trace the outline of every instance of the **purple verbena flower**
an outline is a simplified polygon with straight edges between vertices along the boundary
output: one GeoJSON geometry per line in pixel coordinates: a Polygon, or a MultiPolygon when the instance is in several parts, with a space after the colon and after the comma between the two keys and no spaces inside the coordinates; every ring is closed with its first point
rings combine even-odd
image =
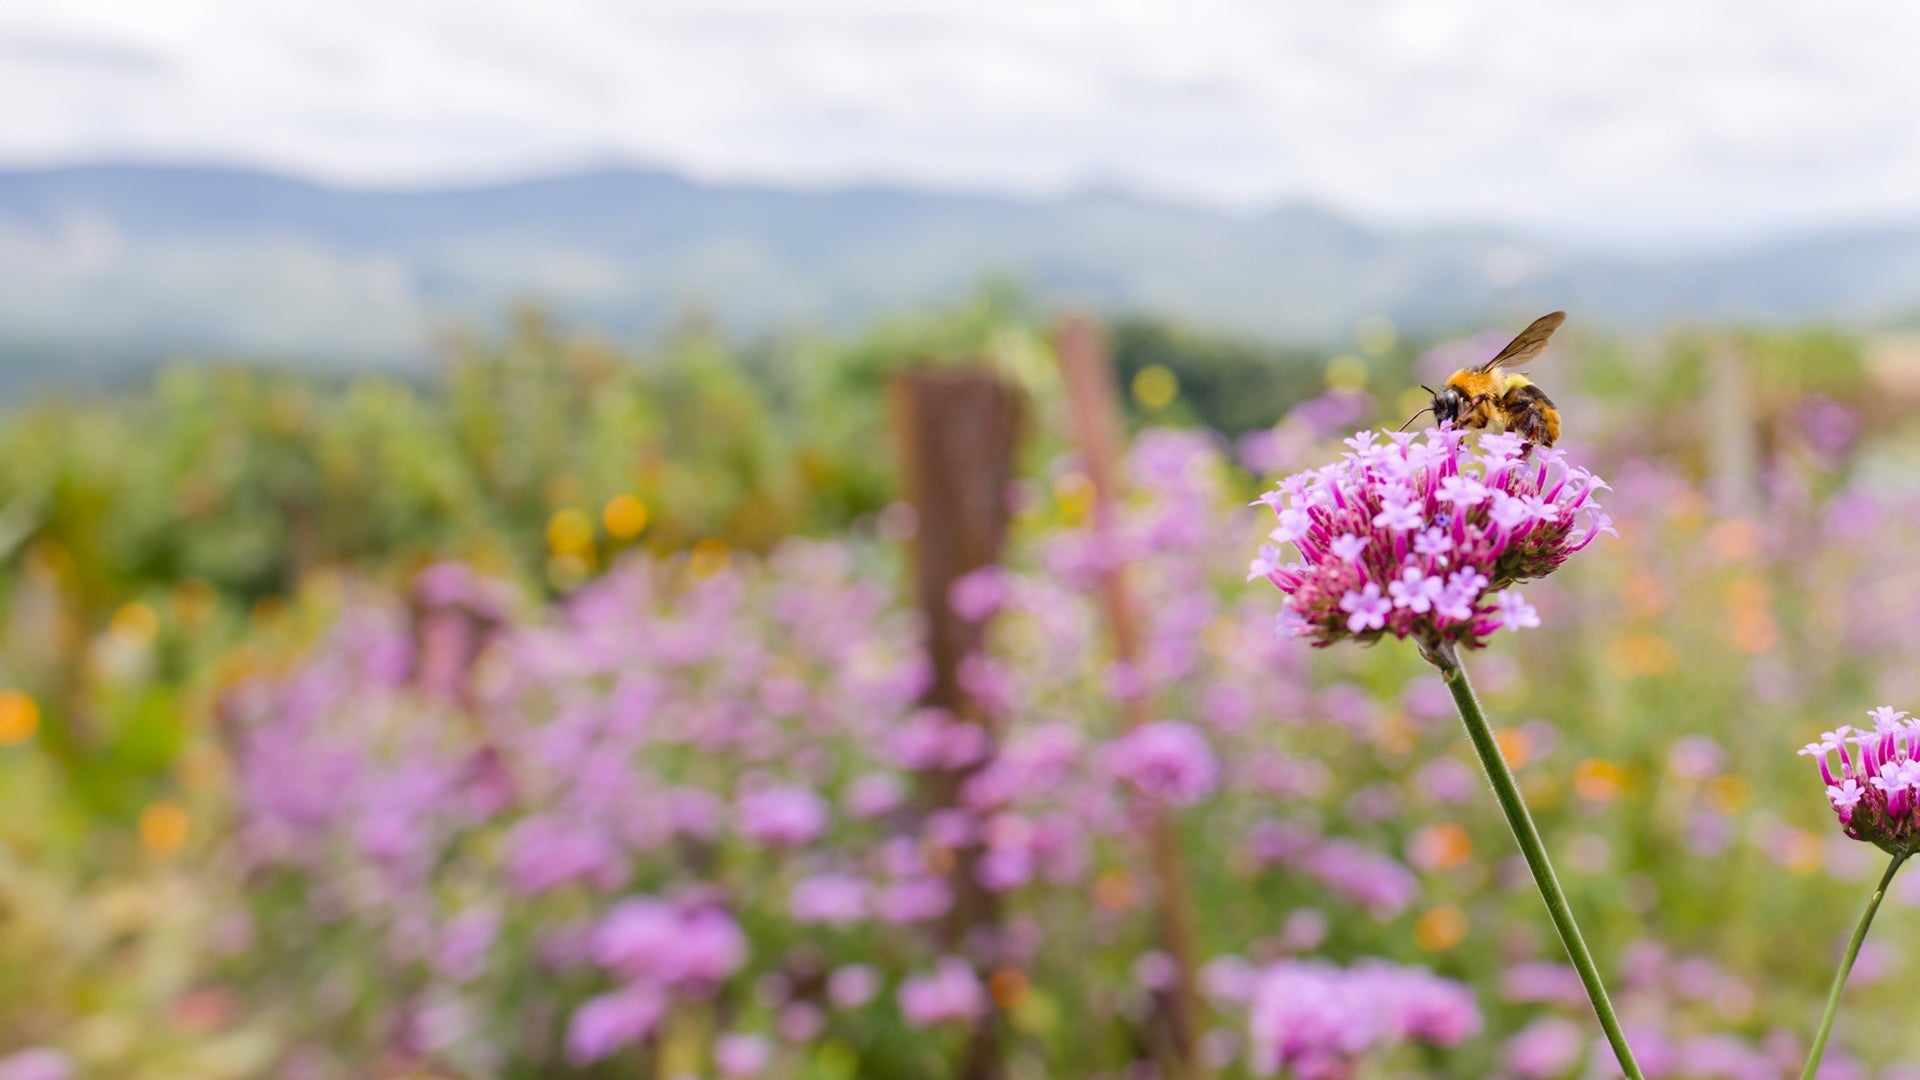
{"type": "Polygon", "coordinates": [[[590,1064],[610,1055],[622,1047],[639,1041],[652,1033],[665,1012],[666,1002],[662,993],[650,987],[634,986],[620,991],[591,999],[575,1012],[569,1025],[566,1040],[567,1057],[576,1065],[590,1064]]]}
{"type": "Polygon", "coordinates": [[[635,983],[700,991],[715,987],[745,964],[749,947],[744,934],[730,915],[714,907],[684,910],[672,904],[649,897],[627,899],[614,907],[594,931],[590,944],[591,955],[601,965],[619,971],[635,983]]]}
{"type": "Polygon", "coordinates": [[[1348,841],[1328,840],[1318,844],[1300,860],[1304,869],[1334,890],[1358,902],[1377,918],[1391,918],[1410,906],[1420,893],[1419,880],[1413,873],[1395,859],[1348,841]]]}
{"type": "Polygon", "coordinates": [[[798,786],[779,786],[741,796],[738,804],[739,826],[741,832],[753,840],[775,846],[800,846],[808,843],[821,834],[827,824],[828,808],[825,802],[811,790],[798,786]]]}
{"type": "Polygon", "coordinates": [[[1379,584],[1370,582],[1361,590],[1348,590],[1339,601],[1339,609],[1348,613],[1347,625],[1350,632],[1359,633],[1371,630],[1379,630],[1385,627],[1387,617],[1394,609],[1394,602],[1382,596],[1379,584]]]}
{"type": "Polygon", "coordinates": [[[1566,464],[1563,452],[1535,446],[1524,458],[1517,438],[1495,433],[1470,444],[1464,432],[1436,427],[1419,436],[1393,436],[1377,446],[1372,432],[1359,433],[1340,463],[1290,476],[1261,498],[1282,520],[1270,539],[1296,548],[1302,561],[1284,562],[1284,552],[1268,544],[1249,570],[1272,581],[1286,596],[1280,630],[1325,645],[1350,637],[1367,643],[1386,635],[1479,647],[1494,630],[1538,626],[1538,613],[1509,586],[1545,576],[1612,526],[1591,497],[1607,485],[1584,469],[1566,464]]]}
{"type": "Polygon", "coordinates": [[[827,984],[828,997],[836,1006],[846,1009],[858,1008],[872,1000],[878,994],[880,978],[874,968],[864,964],[854,963],[837,968],[830,974],[827,984]]]}
{"type": "Polygon", "coordinates": [[[1146,798],[1176,806],[1190,806],[1204,799],[1216,786],[1220,767],[1204,735],[1194,726],[1176,721],[1148,723],[1116,740],[1110,748],[1109,765],[1113,774],[1146,798]]]}
{"type": "Polygon", "coordinates": [[[1480,1028],[1480,1016],[1470,989],[1425,970],[1372,960],[1345,970],[1321,961],[1281,960],[1260,972],[1253,986],[1249,1008],[1250,1062],[1256,1075],[1270,1076],[1282,1070],[1302,1080],[1339,1080],[1353,1075],[1357,1063],[1365,1056],[1406,1041],[1452,1046],[1480,1028]]]}
{"type": "Polygon", "coordinates": [[[47,1048],[25,1050],[0,1059],[0,1080],[66,1080],[74,1074],[71,1060],[62,1052],[47,1048]]]}
{"type": "Polygon", "coordinates": [[[1507,1041],[1505,1057],[1508,1068],[1519,1080],[1551,1080],[1568,1075],[1580,1061],[1586,1048],[1586,1039],[1580,1027],[1571,1021],[1557,1017],[1549,1017],[1534,1021],[1507,1041]]]}
{"type": "Polygon", "coordinates": [[[1909,719],[1909,714],[1884,705],[1868,713],[1875,725],[1871,731],[1844,726],[1823,734],[1819,740],[1802,748],[1798,753],[1816,759],[1829,802],[1847,836],[1874,844],[1891,853],[1913,850],[1915,836],[1920,833],[1920,720],[1909,719]]]}
{"type": "Polygon", "coordinates": [[[718,1037],[714,1047],[714,1061],[721,1075],[732,1078],[752,1077],[764,1073],[771,1061],[771,1046],[764,1036],[741,1033],[729,1033],[718,1037]]]}
{"type": "Polygon", "coordinates": [[[789,900],[789,913],[798,924],[850,925],[866,918],[868,913],[866,883],[850,876],[835,874],[823,874],[803,880],[796,885],[789,900]]]}
{"type": "Polygon", "coordinates": [[[939,960],[933,973],[911,976],[903,980],[898,992],[899,1007],[908,1022],[917,1027],[926,1027],[949,1021],[971,1021],[987,1008],[986,992],[971,966],[963,959],[948,955],[939,960]]]}

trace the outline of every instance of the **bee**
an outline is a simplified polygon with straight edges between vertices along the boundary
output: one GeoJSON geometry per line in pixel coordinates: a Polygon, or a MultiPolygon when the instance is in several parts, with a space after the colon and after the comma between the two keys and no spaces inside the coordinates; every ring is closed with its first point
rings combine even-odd
{"type": "Polygon", "coordinates": [[[1432,405],[1420,412],[1432,412],[1437,420],[1465,428],[1485,429],[1498,425],[1500,429],[1519,434],[1530,445],[1552,446],[1560,436],[1561,418],[1549,397],[1522,373],[1502,370],[1526,364],[1538,357],[1567,315],[1558,310],[1535,320],[1485,364],[1455,371],[1438,391],[1422,386],[1432,397],[1432,405]]]}

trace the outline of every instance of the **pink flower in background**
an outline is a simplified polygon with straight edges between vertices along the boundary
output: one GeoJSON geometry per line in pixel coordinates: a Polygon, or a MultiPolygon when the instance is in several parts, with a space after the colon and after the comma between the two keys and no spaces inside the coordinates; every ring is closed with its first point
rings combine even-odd
{"type": "Polygon", "coordinates": [[[568,1059],[576,1065],[586,1065],[605,1058],[623,1047],[637,1042],[651,1034],[666,1011],[665,995],[650,987],[634,986],[618,992],[590,999],[575,1012],[568,1026],[566,1048],[568,1059]]]}
{"type": "Polygon", "coordinates": [[[1454,1046],[1480,1031],[1483,1022],[1473,993],[1463,984],[1417,967],[1404,967],[1378,960],[1362,960],[1353,965],[1348,976],[1360,982],[1366,997],[1385,1013],[1389,1033],[1397,1039],[1439,1046],[1454,1046]]]}
{"type": "Polygon", "coordinates": [[[1249,1008],[1250,1062],[1257,1075],[1270,1076],[1282,1071],[1301,1080],[1346,1080],[1363,1057],[1407,1041],[1452,1046],[1479,1029],[1481,1016],[1467,987],[1422,969],[1372,961],[1346,970],[1321,961],[1282,960],[1264,969],[1258,976],[1249,1008]]]}
{"type": "Polygon", "coordinates": [[[1136,958],[1132,968],[1134,981],[1143,988],[1158,992],[1166,991],[1173,987],[1178,976],[1179,970],[1176,962],[1171,955],[1161,950],[1149,950],[1136,958]]]}
{"type": "Polygon", "coordinates": [[[1108,764],[1114,775],[1146,798],[1176,806],[1191,806],[1206,798],[1218,784],[1219,766],[1204,734],[1192,725],[1176,721],[1162,721],[1144,725],[1114,741],[1109,750],[1108,764]]]}
{"type": "Polygon", "coordinates": [[[21,1051],[0,1059],[0,1080],[68,1080],[74,1073],[72,1062],[64,1053],[53,1049],[41,1048],[21,1051]]]}
{"type": "Polygon", "coordinates": [[[900,806],[906,798],[905,784],[898,778],[889,773],[870,773],[856,778],[849,785],[843,800],[847,812],[855,818],[868,819],[882,817],[900,806]]]}
{"type": "Polygon", "coordinates": [[[924,835],[929,842],[939,847],[957,849],[971,845],[979,834],[979,821],[969,810],[955,808],[936,811],[928,815],[925,822],[924,835]]]}
{"type": "Polygon", "coordinates": [[[502,914],[497,907],[486,904],[478,904],[461,912],[448,922],[441,932],[435,963],[436,970],[457,982],[471,981],[484,970],[488,952],[498,936],[502,914]]]}
{"type": "Polygon", "coordinates": [[[989,848],[981,857],[976,869],[975,879],[984,887],[995,892],[1003,892],[1025,885],[1033,879],[1035,867],[1033,853],[1027,846],[997,845],[989,848]]]}
{"type": "Polygon", "coordinates": [[[1084,751],[1084,736],[1073,725],[1049,722],[1011,736],[996,756],[968,780],[962,793],[968,806],[983,810],[1057,788],[1066,778],[1084,751]]]}
{"type": "Polygon", "coordinates": [[[928,708],[919,710],[893,732],[886,742],[886,749],[893,762],[904,769],[917,771],[931,769],[962,769],[983,759],[990,750],[990,737],[981,725],[960,720],[944,709],[928,708]]]}
{"type": "Polygon", "coordinates": [[[827,1018],[824,1010],[809,1002],[792,1002],[781,1009],[776,1022],[777,1032],[783,1040],[798,1044],[810,1042],[816,1038],[826,1026],[827,1018]]]}
{"type": "Polygon", "coordinates": [[[1676,740],[1669,752],[1668,766],[1675,776],[1685,780],[1703,782],[1717,775],[1726,763],[1726,752],[1714,739],[1703,735],[1689,735],[1676,740]]]}
{"type": "Polygon", "coordinates": [[[855,963],[836,968],[828,978],[827,988],[828,998],[838,1007],[845,1009],[858,1008],[873,1000],[880,988],[880,979],[878,974],[871,966],[855,963]]]}
{"type": "Polygon", "coordinates": [[[690,984],[703,988],[717,985],[742,967],[746,960],[748,949],[746,937],[732,917],[720,909],[708,907],[695,910],[686,916],[683,926],[683,938],[679,959],[678,981],[683,985],[690,984]]]}
{"type": "Polygon", "coordinates": [[[1304,869],[1336,891],[1358,902],[1377,918],[1389,918],[1405,910],[1419,896],[1419,880],[1413,873],[1395,859],[1348,841],[1328,840],[1320,843],[1299,860],[1304,869]]]}
{"type": "Polygon", "coordinates": [[[689,787],[677,787],[663,793],[669,828],[676,834],[711,842],[720,831],[726,818],[726,804],[712,793],[689,787]]]}
{"type": "Polygon", "coordinates": [[[868,913],[866,884],[858,879],[843,875],[825,874],[806,879],[796,885],[789,901],[789,911],[796,923],[811,924],[849,925],[865,919],[868,913]]]}
{"type": "Polygon", "coordinates": [[[1857,412],[1845,404],[1821,394],[1809,394],[1793,413],[1808,441],[1819,451],[1830,456],[1836,456],[1844,452],[1861,429],[1861,419],[1857,412]]]}
{"type": "Polygon", "coordinates": [[[672,904],[650,898],[634,898],[617,904],[594,931],[589,945],[593,959],[600,965],[620,971],[631,980],[656,986],[703,990],[719,984],[746,963],[747,939],[730,915],[714,907],[684,911],[672,904]]]}
{"type": "Polygon", "coordinates": [[[764,1037],[750,1034],[729,1033],[718,1037],[714,1047],[714,1061],[721,1075],[734,1078],[754,1077],[764,1073],[771,1061],[771,1046],[764,1037]]]}
{"type": "Polygon", "coordinates": [[[971,1021],[985,1011],[987,1003],[986,993],[971,965],[961,958],[947,955],[938,961],[933,973],[910,976],[903,981],[898,992],[900,1008],[908,1022],[920,1028],[953,1021],[971,1021]]]}
{"type": "MultiPolygon", "coordinates": [[[[1479,780],[1426,745],[1382,757],[1328,753],[1342,727],[1372,735],[1451,700],[1436,679],[1416,688],[1350,670],[1327,673],[1269,631],[1271,601],[1222,593],[1212,573],[1243,541],[1222,500],[1231,479],[1204,438],[1144,440],[1132,490],[1111,530],[1087,540],[1091,559],[1124,562],[1140,611],[1140,650],[1130,665],[1112,665],[1096,599],[1043,574],[995,568],[957,585],[951,600],[974,616],[999,618],[989,649],[969,659],[969,685],[1014,709],[989,731],[918,706],[927,680],[915,622],[892,594],[891,565],[852,548],[797,543],[765,561],[742,550],[711,581],[617,564],[550,613],[511,610],[472,716],[441,718],[387,692],[366,708],[319,659],[305,712],[270,701],[246,730],[276,733],[248,754],[248,821],[347,928],[414,942],[432,995],[458,995],[476,1016],[501,1015],[503,979],[548,980],[571,1061],[600,1061],[700,1017],[712,1076],[777,1075],[841,1041],[865,1054],[874,1032],[975,1023],[995,1009],[984,976],[1005,965],[1033,973],[1037,991],[1114,1003],[1094,1034],[1135,1027],[1150,993],[1174,984],[1150,917],[1155,888],[1139,864],[1138,809],[1153,803],[1197,807],[1192,825],[1220,844],[1192,870],[1195,886],[1259,887],[1273,906],[1200,909],[1216,948],[1237,950],[1208,968],[1208,1057],[1229,1072],[1253,1062],[1248,1015],[1276,957],[1333,949],[1344,958],[1400,940],[1421,881],[1380,843],[1479,780]],[[487,740],[509,784],[488,808],[442,829],[436,815],[471,802],[463,785],[475,739],[487,740]],[[944,920],[974,883],[1005,893],[1005,920],[946,945],[944,920]],[[1102,692],[1192,711],[1102,742],[1120,710],[1102,692]],[[410,872],[382,890],[393,909],[361,910],[347,886],[369,867],[410,872]],[[518,891],[490,897],[467,880],[475,857],[499,860],[518,891]],[[442,746],[461,750],[446,770],[386,761],[442,746]],[[404,717],[399,733],[351,727],[375,716],[404,717]],[[924,772],[959,795],[918,787],[924,772]]],[[[1446,1045],[1479,1026],[1471,995],[1417,970],[1357,964],[1330,977],[1360,1049],[1348,1055],[1338,1032],[1285,1061],[1288,1079],[1354,1080],[1401,1041],[1446,1045]]],[[[1368,584],[1380,628],[1457,611],[1517,612],[1463,565],[1455,536],[1428,513],[1491,514],[1502,486],[1479,473],[1426,495],[1409,483],[1381,529],[1410,517],[1405,563],[1368,584]]],[[[1330,538],[1327,554],[1358,563],[1380,556],[1382,501],[1360,532],[1330,538]]],[[[375,627],[360,651],[404,673],[407,640],[375,627]]],[[[1314,543],[1317,509],[1303,504],[1280,516],[1287,543],[1314,543]]],[[[1507,499],[1503,526],[1524,533],[1551,502],[1507,499]]],[[[1402,1056],[1393,1066],[1456,1071],[1489,1056],[1477,1049],[1459,1060],[1402,1056]]],[[[516,1036],[480,1022],[469,1037],[489,1053],[516,1036]]],[[[1076,1074],[1037,1036],[1031,1051],[1051,1071],[1076,1074]]],[[[967,1042],[952,1029],[920,1036],[948,1054],[967,1042]]],[[[1267,1026],[1273,1048],[1312,1028],[1267,1026]]]]}
{"type": "Polygon", "coordinates": [[[1290,951],[1301,952],[1316,950],[1326,940],[1331,928],[1331,921],[1325,913],[1316,908],[1302,908],[1290,912],[1282,924],[1277,944],[1290,951]]]}
{"type": "Polygon", "coordinates": [[[775,846],[796,847],[809,843],[824,831],[828,818],[828,805],[810,789],[797,786],[778,786],[742,795],[738,801],[738,827],[742,833],[753,840],[775,846]]]}
{"type": "Polygon", "coordinates": [[[1467,765],[1455,758],[1445,757],[1436,759],[1421,768],[1414,780],[1420,792],[1429,799],[1444,803],[1464,803],[1473,798],[1478,791],[1480,779],[1467,765]]]}
{"type": "Polygon", "coordinates": [[[544,892],[584,880],[603,888],[614,888],[627,872],[627,860],[612,839],[599,828],[561,819],[558,815],[541,815],[524,818],[509,831],[506,842],[508,869],[512,882],[522,893],[533,894],[544,892]]]}
{"type": "Polygon", "coordinates": [[[1582,1007],[1586,1002],[1584,989],[1574,968],[1564,963],[1545,961],[1527,961],[1512,965],[1503,972],[1501,980],[1501,996],[1509,1002],[1524,1003],[1555,1004],[1574,1009],[1582,1007]]]}
{"type": "MultiPolygon", "coordinates": [[[[1675,1046],[1676,1071],[1683,1075],[1744,1078],[1772,1077],[1779,1075],[1779,1068],[1763,1053],[1731,1035],[1703,1035],[1682,1041],[1675,1046]]],[[[1827,1062],[1816,1075],[1836,1080],[1847,1075],[1849,1066],[1836,1055],[1835,1060],[1827,1062]]],[[[1857,1080],[1861,1074],[1855,1068],[1851,1074],[1857,1080]]]]}
{"type": "Polygon", "coordinates": [[[650,898],[638,898],[624,901],[614,907],[600,923],[592,936],[590,946],[595,961],[604,966],[626,970],[638,977],[666,971],[675,966],[681,926],[680,914],[672,905],[650,898]]]}
{"type": "Polygon", "coordinates": [[[949,591],[949,602],[955,614],[966,620],[979,621],[987,618],[1007,602],[1010,592],[1007,574],[1001,567],[990,565],[965,575],[954,582],[949,591]]]}
{"type": "Polygon", "coordinates": [[[1587,1040],[1580,1026],[1566,1019],[1551,1017],[1535,1021],[1508,1040],[1504,1054],[1507,1067],[1518,1080],[1552,1080],[1569,1075],[1579,1063],[1585,1051],[1587,1040]]]}
{"type": "Polygon", "coordinates": [[[1385,635],[1478,646],[1495,630],[1539,626],[1538,612],[1508,586],[1549,574],[1612,525],[1590,497],[1605,484],[1584,469],[1565,465],[1563,452],[1537,446],[1524,458],[1518,436],[1484,433],[1471,448],[1463,432],[1431,428],[1420,436],[1393,434],[1382,444],[1375,432],[1363,431],[1347,441],[1351,449],[1340,463],[1289,477],[1260,500],[1277,514],[1274,544],[1294,546],[1303,561],[1285,563],[1282,549],[1266,544],[1250,567],[1249,577],[1266,577],[1285,594],[1281,626],[1322,646],[1350,637],[1369,642],[1385,635]]]}
{"type": "Polygon", "coordinates": [[[952,905],[952,895],[945,882],[934,877],[910,877],[877,890],[873,898],[875,916],[885,922],[900,924],[926,921],[943,916],[952,905]]]}
{"type": "Polygon", "coordinates": [[[1242,957],[1229,954],[1210,961],[1197,972],[1197,982],[1201,992],[1218,1005],[1244,1005],[1251,997],[1258,981],[1258,971],[1242,957]]]}

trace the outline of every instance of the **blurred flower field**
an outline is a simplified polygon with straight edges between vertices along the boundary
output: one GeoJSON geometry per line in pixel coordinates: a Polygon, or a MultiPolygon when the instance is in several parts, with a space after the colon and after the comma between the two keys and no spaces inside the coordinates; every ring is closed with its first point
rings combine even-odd
{"type": "MultiPolygon", "coordinates": [[[[1568,1078],[1616,1073],[1438,678],[1404,642],[1319,650],[1275,633],[1280,595],[1246,572],[1274,516],[1253,501],[1280,475],[1338,460],[1352,431],[1405,418],[1403,391],[1484,345],[1371,341],[1338,358],[1244,355],[1174,334],[1115,328],[1130,429],[1118,519],[1103,524],[1041,321],[989,304],[843,342],[734,353],[693,332],[637,358],[530,320],[500,344],[470,344],[429,381],[324,380],[238,367],[182,365],[108,399],[23,406],[0,426],[0,1078],[1018,1077],[1568,1078]],[[955,581],[945,602],[985,637],[956,667],[965,710],[933,709],[912,580],[921,531],[903,491],[881,388],[890,371],[965,357],[990,367],[1029,402],[1004,559],[955,581]],[[1123,567],[1140,633],[1130,660],[1115,655],[1106,582],[1123,567]],[[1249,372],[1277,390],[1263,423],[1244,426],[1249,372]],[[1168,941],[1168,906],[1190,914],[1191,941],[1168,941]],[[1164,822],[1178,856],[1171,871],[1151,838],[1164,822]]],[[[1476,678],[1649,1077],[1795,1077],[1847,931],[1884,859],[1836,829],[1817,772],[1794,750],[1879,704],[1920,705],[1920,483],[1906,411],[1844,336],[1811,331],[1627,342],[1575,337],[1538,374],[1566,414],[1570,455],[1603,477],[1616,530],[1523,592],[1540,621],[1471,656],[1476,678]]],[[[1920,879],[1901,877],[1855,972],[1823,1078],[1920,1077],[1920,1041],[1902,1022],[1920,879]]]]}

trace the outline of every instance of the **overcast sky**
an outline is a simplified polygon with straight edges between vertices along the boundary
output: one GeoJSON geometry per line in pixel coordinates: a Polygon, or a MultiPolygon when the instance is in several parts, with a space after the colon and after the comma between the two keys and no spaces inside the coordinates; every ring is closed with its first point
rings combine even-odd
{"type": "Polygon", "coordinates": [[[1097,185],[1233,207],[1309,198],[1378,221],[1497,221],[1596,238],[1689,242],[1856,222],[1920,222],[1920,7],[1912,0],[1615,0],[1545,3],[1534,0],[1083,0],[543,0],[510,4],[452,0],[0,0],[0,165],[113,158],[245,162],[353,184],[472,182],[618,160],[662,164],[703,177],[814,185],[879,180],[945,188],[1040,193],[1097,185]]]}

